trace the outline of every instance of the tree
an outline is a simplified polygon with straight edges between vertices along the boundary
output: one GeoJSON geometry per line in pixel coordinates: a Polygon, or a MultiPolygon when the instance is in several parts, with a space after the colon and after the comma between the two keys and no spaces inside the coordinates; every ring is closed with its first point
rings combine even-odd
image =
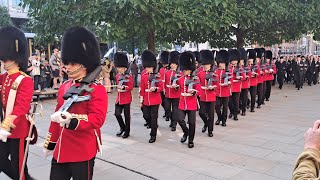
{"type": "Polygon", "coordinates": [[[8,11],[6,7],[4,7],[0,6],[0,18],[1,16],[0,21],[0,28],[5,26],[12,25],[12,22],[8,11]]]}

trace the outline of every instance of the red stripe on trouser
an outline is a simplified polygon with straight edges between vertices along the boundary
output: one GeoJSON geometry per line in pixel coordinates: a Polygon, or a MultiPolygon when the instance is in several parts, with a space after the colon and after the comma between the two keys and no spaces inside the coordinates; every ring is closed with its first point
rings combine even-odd
{"type": "Polygon", "coordinates": [[[24,140],[25,140],[24,138],[20,138],[19,143],[19,173],[21,177],[22,175],[22,180],[26,180],[25,179],[24,171],[22,174],[20,174],[22,167],[24,156],[24,140]]]}
{"type": "Polygon", "coordinates": [[[91,175],[90,170],[90,161],[88,161],[88,180],[90,180],[90,173],[91,175]]]}

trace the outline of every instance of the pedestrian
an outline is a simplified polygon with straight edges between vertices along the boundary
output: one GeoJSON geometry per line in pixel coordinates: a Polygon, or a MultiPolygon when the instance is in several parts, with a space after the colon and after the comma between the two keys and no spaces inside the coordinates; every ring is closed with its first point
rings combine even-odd
{"type": "Polygon", "coordinates": [[[34,82],[34,91],[36,92],[40,92],[39,88],[40,82],[40,60],[36,55],[34,52],[32,55],[32,62],[31,60],[32,68],[31,75],[32,75],[34,82]]]}
{"type": "Polygon", "coordinates": [[[138,80],[137,82],[138,78],[138,66],[135,59],[134,59],[132,63],[130,65],[130,69],[132,77],[133,75],[134,83],[134,87],[138,87],[138,80]]]}
{"type": "Polygon", "coordinates": [[[15,27],[10,26],[8,27],[4,27],[0,29],[0,58],[4,64],[4,68],[7,72],[0,75],[0,83],[2,87],[0,94],[4,112],[0,127],[0,171],[4,172],[9,177],[14,180],[23,179],[30,180],[32,179],[28,173],[28,169],[27,164],[23,167],[23,160],[27,152],[25,152],[26,140],[28,136],[30,127],[30,123],[27,118],[32,100],[34,86],[32,78],[25,73],[28,65],[28,52],[27,48],[28,46],[27,41],[23,32],[15,27]],[[24,173],[20,174],[22,168],[24,168],[24,173]]]}
{"type": "Polygon", "coordinates": [[[39,82],[41,90],[41,92],[45,92],[45,88],[47,87],[46,80],[47,82],[47,78],[48,74],[47,76],[46,71],[45,65],[41,63],[40,66],[40,77],[39,82]]]}
{"type": "Polygon", "coordinates": [[[162,101],[160,93],[161,92],[163,87],[162,82],[162,80],[158,77],[157,66],[157,62],[156,57],[153,52],[149,51],[150,50],[146,50],[141,54],[142,64],[146,71],[146,73],[142,75],[141,79],[140,88],[140,107],[142,107],[143,112],[143,116],[147,123],[147,128],[151,128],[150,137],[149,143],[154,143],[156,140],[158,124],[158,115],[159,105],[160,105],[162,101]]]}
{"type": "Polygon", "coordinates": [[[131,92],[133,88],[133,79],[132,75],[129,74],[127,70],[129,68],[128,59],[125,53],[121,52],[116,52],[114,58],[114,64],[117,69],[118,73],[116,77],[117,91],[117,97],[115,103],[115,116],[117,120],[120,127],[119,131],[116,135],[123,138],[128,138],[130,134],[130,120],[131,122],[130,106],[132,101],[132,97],[131,92]],[[121,115],[123,110],[124,112],[124,117],[125,121],[123,121],[123,119],[121,115]]]}
{"type": "Polygon", "coordinates": [[[93,78],[91,83],[81,81],[87,78],[100,65],[100,49],[95,35],[90,31],[82,27],[71,27],[64,33],[62,41],[62,49],[61,58],[67,69],[69,78],[59,89],[56,111],[51,117],[51,122],[47,139],[44,146],[48,155],[50,151],[54,154],[51,163],[50,180],[70,179],[79,180],[89,180],[93,179],[93,173],[96,153],[101,150],[101,136],[100,129],[105,122],[108,106],[108,97],[104,86],[100,84],[95,83],[93,78]],[[64,104],[64,98],[70,98],[74,92],[70,92],[75,88],[81,88],[83,83],[93,90],[81,93],[80,96],[91,96],[88,100],[75,103],[66,111],[59,110],[64,104]]]}
{"type": "Polygon", "coordinates": [[[56,47],[53,48],[53,53],[49,61],[50,66],[51,66],[53,78],[53,88],[56,90],[60,89],[58,87],[58,80],[59,82],[59,87],[61,86],[62,80],[60,74],[61,65],[61,61],[59,55],[59,49],[56,47]]]}
{"type": "Polygon", "coordinates": [[[284,61],[284,57],[282,56],[281,55],[280,60],[277,65],[277,81],[279,85],[279,89],[283,89],[282,88],[284,82],[286,69],[286,62],[284,61]]]}
{"type": "Polygon", "coordinates": [[[111,62],[109,59],[106,59],[106,60],[102,67],[102,72],[105,84],[107,91],[107,93],[111,93],[111,88],[110,73],[112,71],[112,67],[111,62]]]}

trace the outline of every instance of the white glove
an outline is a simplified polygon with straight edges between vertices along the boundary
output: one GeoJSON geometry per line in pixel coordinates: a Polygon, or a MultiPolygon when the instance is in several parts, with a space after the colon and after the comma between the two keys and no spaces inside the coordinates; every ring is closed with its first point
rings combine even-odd
{"type": "Polygon", "coordinates": [[[53,150],[43,149],[44,157],[46,158],[53,155],[53,150]]]}
{"type": "Polygon", "coordinates": [[[4,141],[2,142],[7,142],[7,137],[11,135],[11,133],[7,131],[0,128],[0,140],[4,141]]]}
{"type": "Polygon", "coordinates": [[[63,127],[67,124],[68,126],[71,120],[72,116],[69,112],[66,112],[68,111],[62,112],[59,111],[55,112],[52,116],[51,114],[51,119],[54,123],[55,122],[59,123],[61,127],[63,127]]]}

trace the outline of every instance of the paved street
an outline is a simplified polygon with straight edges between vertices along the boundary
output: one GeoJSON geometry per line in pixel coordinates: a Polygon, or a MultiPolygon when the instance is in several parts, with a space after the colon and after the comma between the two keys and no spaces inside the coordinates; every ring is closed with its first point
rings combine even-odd
{"type": "MultiPolygon", "coordinates": [[[[320,85],[310,87],[306,86],[300,91],[295,90],[293,85],[285,85],[281,92],[277,87],[273,87],[271,101],[267,102],[261,109],[256,109],[255,113],[248,112],[246,117],[239,116],[239,121],[227,120],[227,127],[215,126],[213,139],[200,132],[204,122],[197,116],[197,126],[195,140],[195,148],[191,149],[187,148],[187,144],[180,144],[180,138],[183,134],[179,125],[176,132],[170,132],[169,123],[162,118],[163,111],[160,107],[159,118],[159,125],[157,141],[153,144],[149,144],[149,131],[143,125],[144,121],[138,105],[137,88],[134,92],[134,101],[131,106],[132,123],[130,138],[124,139],[114,136],[119,129],[118,124],[113,114],[115,94],[109,95],[109,109],[106,122],[102,129],[103,135],[103,154],[97,156],[95,163],[94,179],[100,180],[107,179],[159,179],[164,180],[171,179],[206,180],[210,179],[245,180],[273,180],[290,179],[294,163],[298,155],[303,149],[303,137],[304,133],[320,115],[319,107],[320,97],[320,85]]],[[[37,145],[31,147],[28,164],[30,174],[37,179],[42,180],[49,179],[50,165],[50,158],[44,159],[42,149],[44,140],[40,139],[37,145]]],[[[48,129],[50,115],[55,109],[55,100],[43,100],[44,112],[44,118],[37,117],[37,125],[40,137],[45,137],[48,129]]],[[[2,173],[0,179],[6,179],[2,173]]]]}

